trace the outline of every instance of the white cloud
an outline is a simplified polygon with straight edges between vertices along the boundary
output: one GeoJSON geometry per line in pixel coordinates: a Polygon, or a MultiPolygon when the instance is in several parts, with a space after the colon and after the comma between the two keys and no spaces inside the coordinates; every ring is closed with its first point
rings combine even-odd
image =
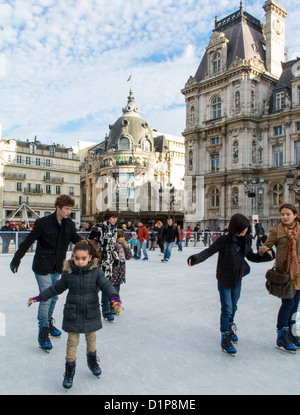
{"type": "MultiPolygon", "coordinates": [[[[6,69],[5,76],[0,78],[0,119],[3,129],[3,136],[24,139],[37,135],[44,142],[52,141],[73,144],[77,139],[93,141],[103,138],[108,131],[108,125],[117,119],[126,103],[130,85],[127,81],[129,75],[133,74],[132,85],[141,114],[152,126],[160,131],[180,135],[184,128],[185,120],[184,98],[180,92],[190,75],[195,74],[214,26],[214,17],[222,18],[239,8],[239,3],[234,8],[230,0],[18,0],[4,1],[0,4],[0,53],[5,56],[6,69]]],[[[286,0],[284,5],[289,12],[286,37],[290,55],[299,52],[299,44],[295,45],[293,39],[300,37],[298,24],[300,16],[296,6],[291,0],[286,0]]],[[[248,0],[246,6],[250,13],[264,21],[261,0],[248,0]]]]}

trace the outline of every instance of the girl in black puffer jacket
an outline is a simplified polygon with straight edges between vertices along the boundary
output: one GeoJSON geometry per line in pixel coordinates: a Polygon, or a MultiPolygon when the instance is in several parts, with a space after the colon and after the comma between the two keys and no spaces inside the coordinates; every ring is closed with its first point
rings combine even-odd
{"type": "Polygon", "coordinates": [[[96,349],[96,331],[102,328],[101,316],[99,302],[98,293],[99,289],[109,297],[113,307],[120,311],[120,300],[117,292],[109,280],[105,278],[102,270],[99,266],[100,255],[96,245],[93,241],[89,241],[83,240],[75,245],[71,259],[65,262],[62,277],[56,283],[40,293],[37,297],[30,298],[27,305],[31,305],[33,302],[46,301],[68,289],[69,291],[66,300],[62,327],[64,331],[68,332],[68,336],[66,360],[66,370],[63,385],[67,389],[72,387],[73,378],[75,373],[76,359],[76,354],[80,333],[85,333],[87,345],[87,359],[88,365],[93,374],[97,376],[101,375],[101,370],[97,362],[96,349]]]}
{"type": "Polygon", "coordinates": [[[240,214],[234,214],[231,219],[228,230],[228,234],[220,236],[210,247],[199,253],[188,257],[188,265],[192,266],[202,262],[217,252],[219,252],[216,277],[218,281],[218,288],[220,296],[221,306],[220,328],[221,332],[221,346],[222,350],[232,355],[236,354],[236,350],[232,343],[236,343],[238,339],[235,333],[234,317],[237,309],[237,305],[241,291],[242,278],[250,273],[250,267],[246,259],[253,262],[263,262],[273,260],[268,254],[262,257],[252,251],[252,237],[250,233],[250,223],[247,217],[240,214]]]}

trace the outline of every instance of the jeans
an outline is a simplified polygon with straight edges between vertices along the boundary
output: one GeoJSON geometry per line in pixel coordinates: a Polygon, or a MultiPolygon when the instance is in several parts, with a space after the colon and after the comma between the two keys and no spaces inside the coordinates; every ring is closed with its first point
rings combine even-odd
{"type": "Polygon", "coordinates": [[[138,241],[138,253],[137,257],[140,258],[141,258],[141,250],[143,250],[144,258],[147,258],[148,260],[148,256],[146,248],[147,246],[147,241],[145,240],[142,242],[138,241]]]}
{"type": "Polygon", "coordinates": [[[218,282],[218,288],[220,296],[221,306],[220,330],[223,334],[230,331],[230,324],[234,323],[234,318],[237,308],[237,304],[240,297],[241,291],[241,284],[234,289],[229,289],[222,287],[218,282]]]}
{"type": "MultiPolygon", "coordinates": [[[[54,311],[55,305],[58,299],[58,296],[56,296],[47,301],[41,301],[39,304],[37,319],[38,319],[38,325],[40,329],[45,326],[49,328],[49,319],[51,319],[54,311]]],[[[36,280],[39,288],[39,292],[41,292],[47,288],[55,284],[55,283],[59,278],[61,274],[55,273],[51,273],[46,275],[42,275],[35,273],[36,280]]]]}
{"type": "Polygon", "coordinates": [[[282,303],[278,314],[277,325],[277,329],[281,329],[285,327],[290,327],[294,324],[296,323],[296,315],[298,308],[298,307],[300,300],[300,291],[298,290],[297,290],[295,295],[293,298],[289,299],[282,299],[282,303]]]}
{"type": "Polygon", "coordinates": [[[182,240],[179,240],[178,243],[178,249],[181,253],[183,249],[182,246],[182,240]]]}
{"type": "Polygon", "coordinates": [[[175,243],[176,242],[165,242],[164,245],[164,259],[168,261],[171,256],[171,252],[173,247],[175,243]]]}

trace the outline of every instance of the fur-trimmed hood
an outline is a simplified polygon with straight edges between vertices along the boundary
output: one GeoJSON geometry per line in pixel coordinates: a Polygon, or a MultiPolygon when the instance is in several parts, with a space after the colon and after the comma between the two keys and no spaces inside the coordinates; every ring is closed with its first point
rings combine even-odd
{"type": "MultiPolygon", "coordinates": [[[[68,273],[70,274],[74,272],[74,268],[78,268],[79,271],[79,268],[75,266],[74,262],[73,261],[71,257],[69,260],[65,260],[63,266],[63,271],[68,273]]],[[[90,270],[97,268],[100,262],[100,261],[98,258],[94,257],[91,261],[91,263],[86,266],[88,267],[84,267],[83,270],[89,269],[90,270]]]]}

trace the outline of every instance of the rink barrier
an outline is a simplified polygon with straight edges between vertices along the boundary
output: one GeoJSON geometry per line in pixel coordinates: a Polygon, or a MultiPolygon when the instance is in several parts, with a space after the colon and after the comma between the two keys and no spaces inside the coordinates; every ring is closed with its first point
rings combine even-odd
{"type": "MultiPolygon", "coordinates": [[[[184,231],[185,237],[182,241],[182,247],[207,247],[211,245],[223,232],[205,232],[207,231],[194,232],[184,231]],[[190,238],[186,238],[186,234],[190,234],[192,236],[190,238]]],[[[0,231],[0,254],[13,254],[17,250],[19,245],[26,237],[30,232],[28,231],[0,231]],[[4,241],[5,237],[9,242],[7,251],[7,242],[4,241]]],[[[90,232],[77,232],[83,238],[87,238],[90,232]]],[[[132,232],[128,231],[124,231],[126,236],[126,240],[130,240],[132,232]]],[[[35,252],[36,241],[30,248],[27,252],[35,252]]],[[[72,250],[73,245],[74,244],[70,243],[68,251],[72,250]]],[[[150,241],[148,241],[148,249],[150,246],[150,241]]],[[[156,241],[155,246],[156,247],[158,246],[156,241]]],[[[132,244],[130,244],[132,249],[132,244]]]]}

